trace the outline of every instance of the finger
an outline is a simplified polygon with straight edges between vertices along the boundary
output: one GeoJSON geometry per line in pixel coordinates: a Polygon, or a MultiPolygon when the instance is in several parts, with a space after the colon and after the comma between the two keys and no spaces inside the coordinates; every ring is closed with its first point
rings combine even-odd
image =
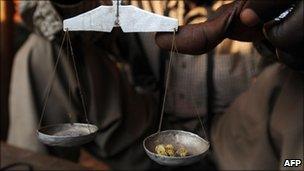
{"type": "Polygon", "coordinates": [[[303,43],[303,10],[303,1],[300,1],[294,9],[287,14],[287,12],[286,11],[287,16],[279,21],[275,20],[264,25],[264,34],[267,39],[276,47],[279,49],[289,53],[295,56],[298,56],[303,53],[301,53],[302,49],[301,47],[303,43]]]}
{"type": "MultiPolygon", "coordinates": [[[[213,19],[203,23],[183,26],[179,27],[179,30],[176,35],[175,40],[177,49],[182,53],[191,54],[195,55],[204,53],[215,47],[219,43],[226,37],[226,32],[229,25],[235,12],[234,4],[228,4],[219,10],[216,17],[213,19]]],[[[161,48],[169,51],[172,45],[173,35],[172,33],[157,33],[155,38],[157,45],[161,48]]]]}
{"type": "Polygon", "coordinates": [[[262,22],[262,23],[267,22],[271,20],[276,17],[285,10],[292,4],[293,4],[298,0],[247,0],[240,15],[240,18],[243,23],[244,24],[248,26],[254,26],[259,23],[262,22]]]}

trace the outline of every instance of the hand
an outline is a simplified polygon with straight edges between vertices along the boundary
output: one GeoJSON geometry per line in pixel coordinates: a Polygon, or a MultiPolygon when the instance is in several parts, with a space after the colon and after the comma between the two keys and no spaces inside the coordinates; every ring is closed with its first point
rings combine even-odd
{"type": "MultiPolygon", "coordinates": [[[[278,54],[289,54],[289,57],[293,55],[293,63],[303,62],[303,58],[296,57],[302,55],[300,47],[303,41],[303,1],[298,1],[292,0],[290,1],[282,0],[264,1],[248,0],[237,1],[223,6],[217,10],[214,17],[203,23],[193,25],[181,26],[176,35],[176,42],[177,48],[181,53],[194,54],[200,54],[208,52],[219,44],[223,39],[228,38],[241,41],[256,41],[267,38],[277,49],[278,54]],[[291,7],[292,4],[295,4],[294,10],[285,18],[280,21],[272,20],[286,10],[291,7]]],[[[171,48],[172,40],[172,33],[158,33],[156,36],[156,42],[161,48],[169,50],[171,48]]]]}
{"type": "Polygon", "coordinates": [[[276,48],[276,52],[279,60],[295,69],[304,71],[304,59],[302,55],[303,35],[303,1],[282,1],[267,1],[267,3],[264,1],[250,1],[244,6],[244,10],[240,13],[240,20],[248,26],[254,26],[260,23],[264,23],[264,30],[263,28],[265,38],[276,48]],[[286,10],[286,7],[290,7],[291,4],[294,4],[293,8],[290,12],[285,18],[278,20],[271,20],[276,16],[286,10]]]}

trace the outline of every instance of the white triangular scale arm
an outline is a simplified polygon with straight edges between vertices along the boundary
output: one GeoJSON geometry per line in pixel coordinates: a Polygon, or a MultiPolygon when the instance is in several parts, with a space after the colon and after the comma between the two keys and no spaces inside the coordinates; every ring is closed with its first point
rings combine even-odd
{"type": "Polygon", "coordinates": [[[131,5],[120,5],[121,0],[113,0],[113,6],[106,6],[102,5],[92,10],[71,18],[67,19],[63,21],[63,29],[71,31],[90,31],[111,32],[114,27],[120,27],[125,32],[172,32],[178,29],[178,23],[177,19],[167,17],[149,12],[136,7],[131,5]]]}

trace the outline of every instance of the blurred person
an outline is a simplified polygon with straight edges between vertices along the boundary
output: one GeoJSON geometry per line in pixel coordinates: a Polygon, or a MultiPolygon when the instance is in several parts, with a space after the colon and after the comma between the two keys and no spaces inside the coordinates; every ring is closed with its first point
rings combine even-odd
{"type": "MultiPolygon", "coordinates": [[[[151,131],[157,119],[158,102],[157,78],[149,63],[145,50],[142,46],[143,41],[139,34],[124,34],[117,30],[110,33],[86,32],[74,32],[70,33],[82,88],[86,96],[89,121],[99,127],[100,132],[94,141],[84,147],[85,149],[99,159],[106,163],[113,169],[143,169],[152,167],[153,162],[146,156],[142,147],[142,141],[151,131]]],[[[53,71],[56,59],[59,54],[60,43],[63,35],[62,26],[62,20],[92,9],[101,4],[111,4],[113,1],[93,1],[79,0],[69,1],[54,0],[50,1],[21,1],[20,8],[21,15],[26,26],[33,32],[18,52],[14,62],[10,94],[10,123],[8,143],[39,152],[43,152],[77,161],[79,156],[79,148],[64,148],[43,146],[36,138],[36,131],[44,100],[44,93],[53,71]]],[[[65,46],[58,67],[44,117],[42,121],[42,126],[61,123],[70,122],[67,113],[72,113],[72,122],[85,122],[84,113],[81,103],[79,91],[73,69],[73,65],[67,57],[65,46]],[[71,101],[69,97],[69,88],[71,92],[71,101]]]]}
{"type": "MultiPolygon", "coordinates": [[[[199,55],[179,54],[178,57],[174,57],[173,65],[171,69],[171,77],[168,94],[168,100],[166,108],[167,115],[163,116],[177,121],[180,119],[172,119],[175,118],[179,118],[182,120],[188,120],[197,124],[188,124],[193,126],[196,125],[196,129],[199,128],[199,124],[196,113],[197,112],[204,118],[212,113],[222,113],[237,96],[242,92],[247,89],[254,77],[259,74],[263,67],[259,65],[264,61],[255,49],[252,43],[233,41],[234,40],[225,39],[219,46],[209,53],[199,55]],[[211,78],[211,83],[209,82],[211,78]]],[[[185,1],[184,7],[185,13],[184,18],[179,20],[181,23],[190,25],[206,21],[208,18],[212,18],[214,14],[214,10],[228,2],[229,1],[203,1],[205,2],[195,1],[185,1]]],[[[193,128],[187,128],[190,130],[196,130],[193,128]]]]}
{"type": "MultiPolygon", "coordinates": [[[[168,93],[165,110],[163,130],[169,129],[186,130],[197,134],[205,138],[208,138],[203,130],[197,117],[197,113],[203,119],[205,130],[208,130],[209,122],[212,118],[213,113],[222,113],[237,96],[247,89],[252,81],[260,72],[264,68],[261,65],[264,61],[254,47],[252,43],[240,42],[229,40],[225,40],[213,51],[207,54],[199,55],[194,55],[180,54],[174,57],[171,70],[171,74],[169,82],[168,93]]],[[[171,1],[168,3],[169,15],[179,19],[179,24],[193,24],[205,21],[209,18],[213,17],[215,9],[227,3],[227,1],[197,1],[171,1]]],[[[212,150],[207,156],[198,163],[186,168],[195,169],[215,169],[213,162],[212,150]]],[[[168,57],[165,61],[168,62],[168,57]]]]}
{"type": "MultiPolygon", "coordinates": [[[[277,57],[277,62],[265,68],[250,86],[248,90],[243,93],[221,114],[217,114],[213,119],[211,125],[211,143],[216,162],[220,169],[227,170],[286,170],[288,169],[303,170],[303,163],[297,167],[291,167],[285,162],[291,159],[295,159],[303,161],[303,129],[304,79],[303,75],[304,67],[304,62],[302,46],[303,44],[303,1],[267,1],[246,0],[242,1],[235,1],[219,8],[216,12],[214,18],[202,23],[180,27],[175,39],[176,40],[177,48],[181,53],[196,54],[206,53],[215,47],[227,37],[234,40],[254,42],[262,53],[269,55],[272,51],[277,57]]],[[[173,35],[168,33],[158,33],[156,36],[156,41],[161,48],[169,50],[172,43],[173,35]]]]}

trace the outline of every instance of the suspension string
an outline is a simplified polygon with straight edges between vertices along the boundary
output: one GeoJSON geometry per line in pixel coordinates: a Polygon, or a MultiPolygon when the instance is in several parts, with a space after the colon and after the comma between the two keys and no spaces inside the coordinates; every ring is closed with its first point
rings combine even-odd
{"type": "Polygon", "coordinates": [[[172,44],[170,52],[169,62],[167,71],[165,85],[165,89],[162,105],[160,120],[159,125],[158,132],[162,131],[161,130],[163,118],[165,107],[167,95],[168,88],[170,79],[172,63],[173,60],[172,60],[174,53],[173,53],[175,41],[176,29],[174,29],[173,37],[172,40],[172,44]]]}
{"type": "MultiPolygon", "coordinates": [[[[201,118],[199,114],[199,111],[196,104],[195,105],[195,101],[194,99],[192,90],[190,90],[190,97],[193,104],[192,105],[193,109],[194,107],[195,113],[197,116],[200,124],[202,128],[203,134],[205,135],[203,135],[205,139],[209,142],[208,138],[204,125],[204,123],[203,123],[201,118]]],[[[176,54],[178,58],[179,54],[177,47],[175,42],[174,47],[174,51],[176,54]]]]}
{"type": "MultiPolygon", "coordinates": [[[[72,119],[72,112],[71,97],[71,84],[69,79],[68,81],[68,110],[69,110],[67,114],[69,118],[70,124],[73,124],[72,119]]],[[[71,61],[70,59],[69,46],[69,45],[68,41],[66,41],[66,54],[69,65],[71,61]]]]}
{"type": "Polygon", "coordinates": [[[52,86],[54,81],[56,72],[60,59],[63,47],[67,34],[65,32],[59,51],[58,56],[57,56],[53,71],[52,72],[51,79],[49,80],[48,85],[46,89],[44,99],[45,99],[43,103],[43,106],[39,122],[38,127],[39,130],[41,128],[41,124],[46,111],[47,103],[50,96],[51,90],[52,90],[52,86]]]}
{"type": "Polygon", "coordinates": [[[195,103],[193,96],[193,93],[191,89],[190,92],[190,93],[192,104],[193,102],[192,106],[195,110],[195,112],[198,118],[200,124],[202,128],[203,134],[205,135],[203,135],[206,140],[209,141],[208,138],[204,125],[204,123],[202,121],[201,117],[200,117],[198,109],[196,104],[195,103]]]}
{"type": "Polygon", "coordinates": [[[73,60],[73,65],[75,73],[77,84],[79,88],[79,90],[81,101],[83,108],[86,121],[88,125],[87,124],[89,132],[91,133],[91,131],[89,125],[90,124],[87,116],[86,102],[84,97],[84,93],[80,83],[79,75],[77,69],[75,60],[75,56],[74,55],[72,46],[71,41],[68,30],[66,30],[67,34],[67,40],[68,40],[71,52],[72,62],[73,60]]]}

